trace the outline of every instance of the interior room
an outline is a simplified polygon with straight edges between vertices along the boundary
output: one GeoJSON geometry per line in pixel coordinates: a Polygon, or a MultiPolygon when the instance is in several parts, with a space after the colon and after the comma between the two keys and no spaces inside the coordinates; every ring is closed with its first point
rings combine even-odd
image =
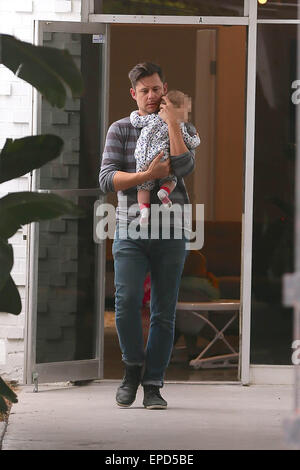
{"type": "MultiPolygon", "coordinates": [[[[179,89],[192,97],[192,109],[190,121],[194,124],[201,138],[201,144],[196,150],[196,164],[194,172],[184,179],[192,206],[194,219],[196,204],[204,204],[204,244],[201,250],[191,250],[185,264],[178,301],[208,301],[216,299],[240,300],[241,270],[241,247],[244,183],[243,179],[244,169],[246,65],[247,35],[245,26],[145,25],[128,25],[112,24],[110,36],[109,101],[109,124],[130,114],[137,107],[129,92],[130,84],[127,73],[137,62],[148,61],[160,64],[165,74],[169,89],[179,89]]],[[[165,376],[165,380],[203,381],[207,380],[238,381],[238,360],[232,363],[212,362],[203,367],[195,368],[190,365],[190,360],[196,357],[214,337],[215,333],[208,325],[194,318],[187,312],[177,312],[176,330],[172,358],[165,376]]],[[[124,373],[114,319],[114,295],[112,241],[108,239],[106,249],[106,281],[104,347],[104,379],[120,379],[124,373]]],[[[226,331],[226,339],[238,352],[240,345],[240,321],[235,320],[226,331]]],[[[149,306],[147,302],[149,283],[146,278],[144,304],[141,311],[146,341],[149,322],[149,306]]],[[[221,330],[228,317],[228,312],[209,312],[209,319],[221,330]]],[[[228,353],[228,347],[219,339],[207,352],[207,357],[228,353]]],[[[116,194],[109,193],[106,201],[116,205],[116,194]]]]}

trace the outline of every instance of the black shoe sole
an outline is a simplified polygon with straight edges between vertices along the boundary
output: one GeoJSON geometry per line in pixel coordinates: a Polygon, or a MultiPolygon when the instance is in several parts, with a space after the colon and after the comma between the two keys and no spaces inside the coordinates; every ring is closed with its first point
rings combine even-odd
{"type": "Polygon", "coordinates": [[[133,402],[129,404],[124,404],[117,402],[116,402],[118,406],[125,408],[131,407],[130,406],[134,403],[133,402]]]}
{"type": "Polygon", "coordinates": [[[166,409],[167,407],[167,405],[145,405],[143,406],[147,409],[166,409]]]}

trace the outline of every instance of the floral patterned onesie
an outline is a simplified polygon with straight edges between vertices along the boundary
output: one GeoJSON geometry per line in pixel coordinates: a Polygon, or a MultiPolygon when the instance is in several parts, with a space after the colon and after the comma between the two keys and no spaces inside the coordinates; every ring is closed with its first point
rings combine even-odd
{"type": "MultiPolygon", "coordinates": [[[[136,164],[136,171],[139,172],[146,170],[151,161],[163,150],[164,152],[163,160],[167,159],[170,155],[169,150],[170,146],[168,128],[167,124],[159,115],[155,113],[142,116],[137,111],[133,111],[130,115],[131,124],[135,127],[142,128],[140,135],[137,141],[135,152],[136,164]]],[[[188,132],[184,123],[181,121],[180,126],[186,146],[190,149],[196,148],[200,143],[200,139],[198,135],[191,136],[188,132]]],[[[156,184],[152,179],[151,181],[147,181],[137,186],[137,190],[152,190],[156,184]]],[[[177,179],[175,175],[170,175],[167,177],[160,180],[160,185],[167,181],[173,181],[176,185],[177,179]]]]}

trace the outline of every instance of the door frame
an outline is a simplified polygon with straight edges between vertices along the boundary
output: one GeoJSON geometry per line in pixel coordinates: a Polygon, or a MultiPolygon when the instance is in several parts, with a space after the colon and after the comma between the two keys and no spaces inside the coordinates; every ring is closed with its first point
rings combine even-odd
{"type": "MultiPolygon", "coordinates": [[[[137,24],[212,25],[243,25],[248,26],[247,38],[248,42],[247,53],[245,137],[244,168],[244,194],[242,224],[241,273],[241,301],[240,324],[240,349],[241,357],[239,365],[239,379],[244,386],[250,382],[250,343],[252,256],[253,202],[254,166],[255,105],[256,75],[256,42],[257,20],[257,2],[245,0],[244,9],[244,16],[240,17],[175,16],[131,15],[113,15],[89,14],[89,23],[36,21],[35,37],[37,42],[41,34],[41,25],[48,29],[55,24],[62,31],[70,31],[75,32],[75,28],[80,32],[99,32],[99,28],[105,28],[104,76],[106,90],[108,90],[109,72],[109,38],[110,24],[115,23],[137,24]]],[[[32,383],[32,363],[34,357],[32,349],[33,339],[31,334],[33,317],[29,313],[34,308],[33,284],[36,280],[37,270],[37,242],[36,227],[31,227],[38,224],[31,224],[30,232],[29,277],[31,286],[26,316],[28,323],[26,328],[27,334],[26,348],[27,354],[26,383],[32,383]]],[[[39,131],[40,99],[36,91],[34,91],[33,123],[35,127],[33,134],[39,131]]],[[[102,138],[102,143],[107,130],[108,110],[108,92],[102,100],[104,120],[102,138]]],[[[36,187],[36,172],[33,173],[31,191],[36,187]]],[[[103,362],[100,368],[101,372],[100,379],[103,375],[103,362]]],[[[102,327],[102,336],[105,329],[102,327]]]]}
{"type": "MultiPolygon", "coordinates": [[[[104,316],[105,284],[105,267],[106,245],[104,240],[97,244],[95,290],[97,285],[96,309],[97,315],[97,325],[95,359],[57,362],[36,364],[37,296],[38,274],[39,230],[39,223],[31,223],[28,228],[29,241],[28,245],[27,294],[25,324],[25,354],[24,383],[29,384],[41,382],[57,382],[69,380],[75,381],[102,378],[103,372],[104,330],[103,328],[104,316]]],[[[34,25],[34,43],[38,45],[42,44],[43,32],[62,32],[96,34],[104,34],[101,74],[101,115],[105,118],[101,118],[101,129],[100,143],[102,147],[107,128],[107,115],[108,103],[107,99],[108,75],[109,71],[106,59],[108,55],[107,26],[102,24],[96,24],[77,22],[64,22],[35,20],[34,25]]],[[[30,180],[30,191],[49,192],[64,196],[96,196],[105,203],[105,197],[99,188],[55,190],[39,190],[39,170],[33,170],[30,180]]],[[[33,121],[32,135],[41,133],[42,102],[41,95],[34,88],[33,93],[33,121]]]]}
{"type": "Polygon", "coordinates": [[[257,18],[257,1],[244,0],[244,17],[216,17],[198,16],[194,17],[188,16],[121,15],[89,14],[89,22],[104,23],[108,25],[112,23],[153,24],[169,24],[236,25],[248,25],[247,75],[246,82],[246,104],[244,170],[244,209],[242,217],[241,270],[241,300],[240,323],[240,347],[241,359],[239,363],[239,378],[242,384],[246,385],[250,383],[250,339],[251,317],[251,294],[252,272],[252,243],[253,221],[253,199],[254,177],[254,149],[255,127],[255,104],[256,82],[256,58],[257,22],[266,22],[257,18]]]}
{"type": "Polygon", "coordinates": [[[247,37],[247,54],[246,93],[244,161],[244,184],[241,247],[241,289],[240,328],[240,347],[239,380],[244,386],[250,383],[250,339],[251,317],[251,292],[252,270],[252,243],[253,221],[253,198],[254,176],[254,148],[255,126],[255,103],[256,81],[256,57],[257,23],[257,2],[245,0],[244,5],[244,16],[239,17],[179,16],[129,15],[89,14],[89,21],[93,23],[118,24],[148,24],[201,25],[243,25],[248,26],[247,37]]]}

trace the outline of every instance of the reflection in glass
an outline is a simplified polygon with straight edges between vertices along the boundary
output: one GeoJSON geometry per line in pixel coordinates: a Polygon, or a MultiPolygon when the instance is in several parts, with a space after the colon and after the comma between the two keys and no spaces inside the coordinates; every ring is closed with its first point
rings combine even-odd
{"type": "Polygon", "coordinates": [[[257,14],[259,19],[298,19],[298,4],[299,4],[298,0],[280,0],[274,1],[268,1],[264,3],[258,3],[258,10],[257,14]]]}
{"type": "MultiPolygon", "coordinates": [[[[74,202],[84,209],[87,217],[79,218],[66,216],[62,218],[39,223],[39,239],[37,305],[36,363],[91,359],[95,358],[95,345],[97,328],[96,273],[97,246],[93,240],[93,209],[95,197],[73,197],[74,202]]],[[[63,151],[58,158],[41,168],[39,187],[47,190],[98,188],[98,177],[100,161],[100,133],[99,104],[101,88],[100,74],[102,43],[93,42],[93,35],[58,32],[46,32],[43,37],[45,46],[68,49],[81,71],[85,86],[84,94],[79,98],[72,99],[68,97],[64,109],[53,108],[43,99],[41,132],[59,135],[64,141],[63,151]]]]}
{"type": "Polygon", "coordinates": [[[294,192],[295,152],[295,106],[292,101],[293,88],[292,84],[296,78],[296,25],[274,25],[258,24],[257,59],[256,122],[255,137],[254,194],[253,239],[252,313],[251,326],[251,363],[268,364],[290,364],[292,335],[292,310],[282,306],[282,277],[284,273],[293,272],[294,192]]]}
{"type": "Polygon", "coordinates": [[[179,2],[176,0],[171,0],[167,1],[163,0],[104,0],[99,1],[95,0],[95,13],[111,14],[142,15],[186,15],[195,16],[199,15],[204,16],[243,16],[244,12],[244,0],[183,0],[179,2]]]}
{"type": "Polygon", "coordinates": [[[97,246],[93,241],[93,208],[96,197],[82,197],[80,198],[71,198],[73,202],[80,206],[85,212],[86,216],[82,218],[65,217],[61,219],[46,221],[39,224],[39,252],[38,275],[36,362],[39,363],[91,359],[95,358],[96,322],[95,263],[97,258],[96,253],[97,246]]]}
{"type": "Polygon", "coordinates": [[[46,32],[44,36],[43,46],[68,49],[82,73],[85,86],[84,94],[79,98],[68,97],[63,109],[53,108],[46,100],[42,98],[42,119],[41,132],[58,135],[64,140],[64,147],[60,157],[40,169],[40,189],[69,189],[98,187],[99,155],[100,121],[98,113],[101,87],[100,78],[101,57],[102,43],[93,43],[93,36],[86,34],[63,33],[57,32],[46,32]]]}

